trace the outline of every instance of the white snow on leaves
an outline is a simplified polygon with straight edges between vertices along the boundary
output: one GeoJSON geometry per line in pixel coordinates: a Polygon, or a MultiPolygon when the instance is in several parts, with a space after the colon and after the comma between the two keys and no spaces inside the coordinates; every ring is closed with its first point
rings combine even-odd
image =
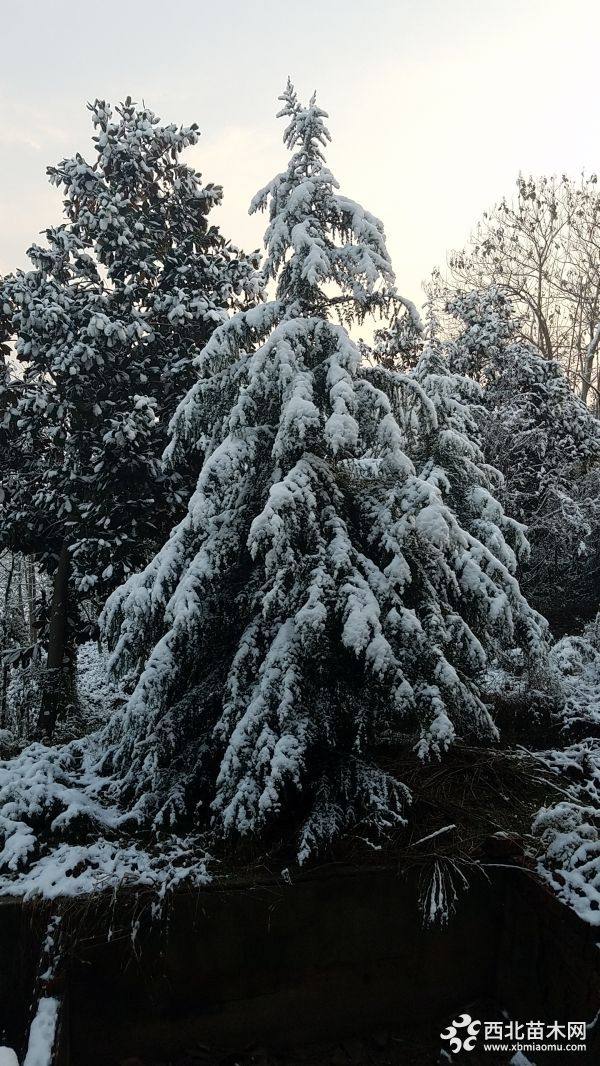
{"type": "MultiPolygon", "coordinates": [[[[541,849],[538,858],[538,869],[560,897],[585,920],[595,926],[600,926],[600,737],[593,735],[562,748],[537,754],[545,766],[556,774],[562,799],[537,813],[532,832],[538,837],[541,849]]],[[[551,657],[562,698],[560,712],[566,739],[573,730],[597,729],[600,719],[600,614],[581,636],[563,638],[552,650],[551,657]]]]}

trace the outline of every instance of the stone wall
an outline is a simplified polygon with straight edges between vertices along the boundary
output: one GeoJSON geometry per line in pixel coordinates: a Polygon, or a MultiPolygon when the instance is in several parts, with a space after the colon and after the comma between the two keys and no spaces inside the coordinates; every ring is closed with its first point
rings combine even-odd
{"type": "MultiPolygon", "coordinates": [[[[389,868],[344,869],[327,865],[286,885],[276,878],[177,894],[161,922],[150,922],[148,897],[127,895],[114,904],[74,901],[64,913],[73,946],[60,990],[65,999],[61,1061],[70,1066],[111,1066],[130,1057],[167,1059],[195,1043],[243,1046],[255,1041],[277,1047],[399,1027],[419,1029],[430,1035],[474,1002],[489,1001],[505,1007],[513,1017],[591,1019],[600,1007],[597,936],[519,867],[496,870],[490,883],[481,876],[460,904],[456,917],[445,930],[425,930],[418,912],[414,879],[389,868]],[[139,920],[139,932],[132,944],[131,922],[139,920]]],[[[13,1047],[22,1048],[30,1004],[36,948],[46,919],[43,910],[6,902],[0,909],[0,1024],[13,1047]]]]}

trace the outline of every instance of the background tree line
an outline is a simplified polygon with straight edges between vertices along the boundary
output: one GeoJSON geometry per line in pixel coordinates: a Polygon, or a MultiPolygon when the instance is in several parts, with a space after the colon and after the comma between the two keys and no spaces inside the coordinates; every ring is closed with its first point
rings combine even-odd
{"type": "Polygon", "coordinates": [[[574,390],[597,414],[600,409],[600,199],[596,174],[574,178],[567,176],[518,176],[515,196],[505,198],[484,214],[464,248],[449,254],[447,272],[436,271],[428,288],[430,298],[440,311],[451,295],[496,286],[512,301],[519,318],[523,337],[536,346],[545,358],[557,360],[564,369],[574,390]]]}

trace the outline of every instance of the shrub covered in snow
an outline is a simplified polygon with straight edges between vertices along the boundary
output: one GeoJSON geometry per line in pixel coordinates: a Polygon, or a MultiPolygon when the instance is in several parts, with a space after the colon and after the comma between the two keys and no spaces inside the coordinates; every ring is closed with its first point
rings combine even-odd
{"type": "Polygon", "coordinates": [[[586,626],[582,634],[563,638],[555,644],[551,651],[550,660],[555,677],[555,683],[559,686],[561,693],[561,721],[566,731],[577,730],[580,735],[600,726],[600,613],[594,621],[586,626]]]}
{"type": "Polygon", "coordinates": [[[594,925],[600,925],[600,742],[596,739],[587,739],[564,749],[548,752],[541,756],[543,762],[557,773],[564,798],[540,811],[533,824],[533,831],[539,838],[541,849],[538,864],[539,871],[562,899],[587,921],[594,925]]]}
{"type": "Polygon", "coordinates": [[[532,827],[540,842],[539,870],[561,897],[589,922],[600,926],[600,615],[578,636],[565,637],[554,646],[551,653],[551,661],[562,696],[560,707],[560,723],[566,746],[538,754],[538,759],[556,775],[560,800],[540,810],[532,827]]]}

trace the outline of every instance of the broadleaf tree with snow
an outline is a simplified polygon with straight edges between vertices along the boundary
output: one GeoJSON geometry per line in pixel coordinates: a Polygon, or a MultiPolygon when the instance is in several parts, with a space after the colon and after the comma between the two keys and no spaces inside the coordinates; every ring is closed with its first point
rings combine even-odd
{"type": "Polygon", "coordinates": [[[462,466],[479,462],[466,414],[459,433],[436,416],[440,400],[419,381],[366,363],[345,326],[394,296],[392,269],[380,221],[341,194],[323,156],[329,135],[315,97],[303,108],[289,83],[282,97],[290,162],[253,200],[252,211],[268,207],[265,276],[277,286],[273,300],[219,325],[196,362],[198,379],[174,414],[169,455],[173,462],[199,450],[205,459],[187,513],[150,564],[111,596],[100,621],[113,650],[113,668],[127,677],[133,689],[123,715],[114,717],[101,739],[102,769],[112,782],[112,793],[140,823],[167,828],[190,817],[225,839],[290,834],[303,861],[351,827],[371,840],[404,822],[410,793],[376,758],[381,744],[408,744],[422,759],[442,755],[457,736],[495,739],[496,729],[477,687],[489,647],[518,643],[533,657],[545,654],[545,625],[520,594],[505,533],[516,533],[479,474],[473,475],[468,525],[461,522],[441,462],[456,445],[462,466]],[[415,468],[400,396],[407,390],[418,396],[434,449],[427,470],[421,448],[415,468]]]}
{"type": "MultiPolygon", "coordinates": [[[[67,627],[82,599],[93,597],[96,604],[150,557],[185,506],[199,469],[200,457],[189,453],[185,466],[165,468],[161,462],[169,420],[181,396],[194,381],[193,358],[231,311],[255,302],[262,290],[255,257],[246,257],[228,244],[208,216],[221,199],[221,187],[202,184],[200,174],[181,160],[181,153],[200,139],[196,126],[163,125],[152,112],[128,100],[114,111],[101,99],[89,105],[95,132],[95,162],[89,163],[79,154],[48,170],[51,182],[64,191],[64,223],[46,231],[46,243],[29,249],[32,268],[4,278],[0,283],[1,323],[5,372],[0,387],[6,462],[2,474],[4,494],[0,510],[0,545],[34,555],[56,578],[50,633],[49,667],[60,672],[68,645],[67,627]]],[[[52,673],[49,684],[55,696],[58,680],[52,673]]]]}

